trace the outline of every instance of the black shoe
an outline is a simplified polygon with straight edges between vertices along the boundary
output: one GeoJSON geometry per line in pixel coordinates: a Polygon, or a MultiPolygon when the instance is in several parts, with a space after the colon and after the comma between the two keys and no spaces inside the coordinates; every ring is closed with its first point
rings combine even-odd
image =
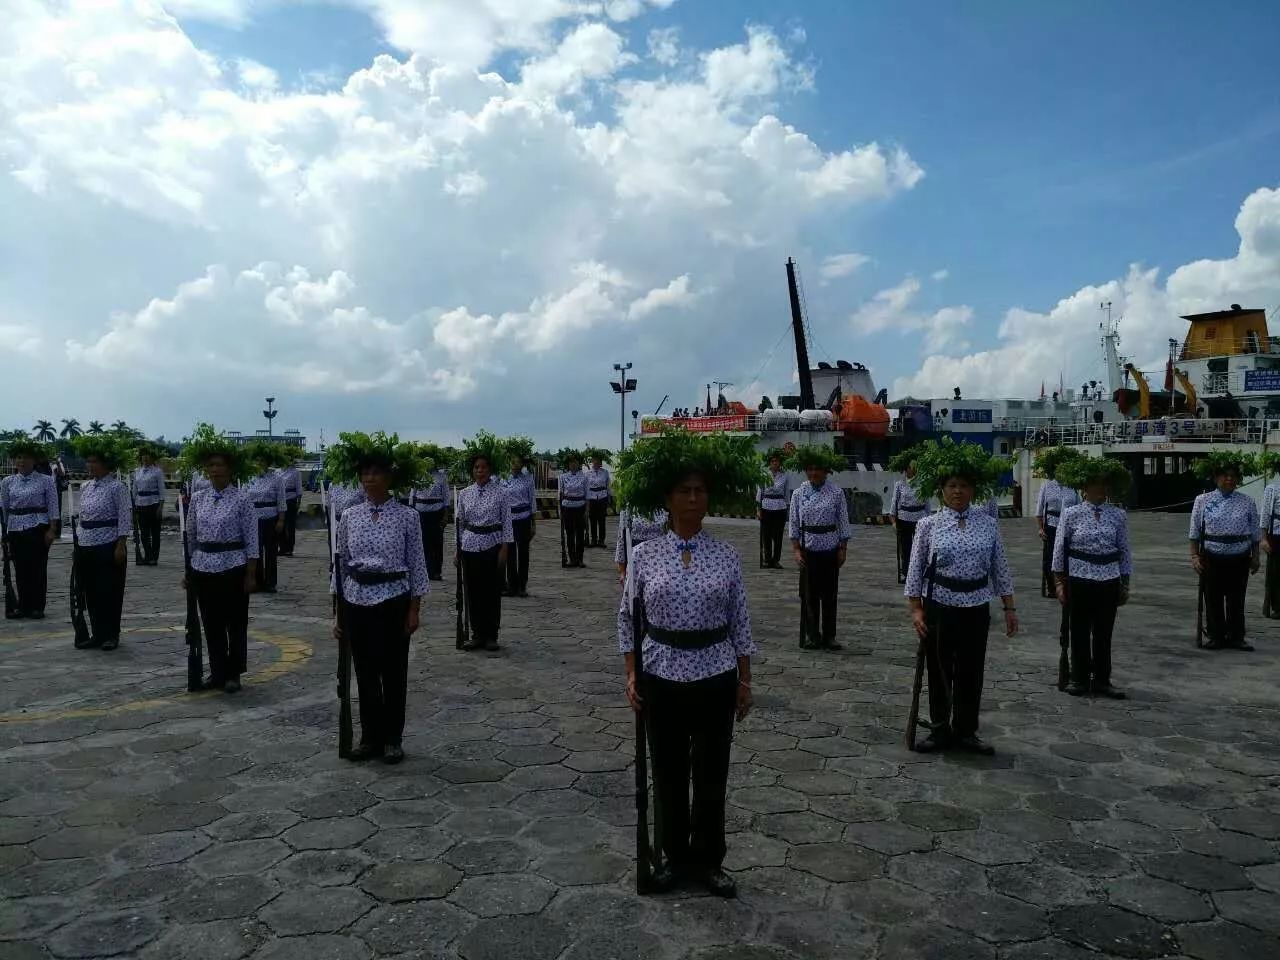
{"type": "Polygon", "coordinates": [[[483,650],[491,652],[497,652],[500,648],[496,638],[491,638],[484,641],[483,646],[483,650]]]}
{"type": "Polygon", "coordinates": [[[44,619],[46,615],[42,609],[37,611],[28,611],[26,615],[29,619],[40,620],[44,619]]]}
{"type": "Polygon", "coordinates": [[[228,694],[233,694],[239,692],[241,689],[241,685],[238,678],[230,678],[225,683],[223,687],[224,692],[228,694]]]}
{"type": "Polygon", "coordinates": [[[944,752],[952,746],[952,738],[949,730],[936,730],[930,732],[926,738],[916,743],[914,748],[916,752],[927,753],[944,752]]]}
{"type": "Polygon", "coordinates": [[[25,619],[28,615],[25,611],[17,610],[10,614],[5,615],[7,619],[25,619]]]}
{"type": "Polygon", "coordinates": [[[1126,699],[1126,694],[1121,690],[1113,686],[1108,682],[1099,683],[1095,682],[1092,687],[1092,694],[1111,699],[1126,699]]]}
{"type": "Polygon", "coordinates": [[[201,683],[200,689],[207,690],[223,689],[225,685],[225,681],[214,676],[210,676],[201,683]]]}
{"type": "Polygon", "coordinates": [[[383,753],[382,758],[383,762],[389,765],[393,765],[398,764],[403,761],[405,755],[402,747],[398,744],[392,744],[387,747],[383,753]]]}
{"type": "Polygon", "coordinates": [[[384,756],[384,749],[380,746],[367,745],[362,743],[350,751],[347,757],[350,762],[360,762],[384,756]]]}
{"type": "Polygon", "coordinates": [[[472,652],[483,649],[483,642],[477,639],[473,638],[464,642],[461,648],[464,651],[472,652]]]}
{"type": "Polygon", "coordinates": [[[1253,652],[1255,647],[1243,639],[1231,645],[1231,648],[1234,649],[1246,652],[1253,652]]]}
{"type": "Polygon", "coordinates": [[[114,637],[102,642],[100,649],[104,651],[112,651],[118,648],[119,644],[119,637],[114,637]]]}
{"type": "Polygon", "coordinates": [[[698,879],[711,895],[728,899],[736,898],[737,894],[736,882],[719,868],[704,871],[698,879]]]}
{"type": "Polygon", "coordinates": [[[1065,689],[1069,695],[1078,697],[1083,695],[1089,691],[1085,683],[1071,682],[1065,689]]]}
{"type": "Polygon", "coordinates": [[[955,746],[962,751],[985,756],[989,756],[994,755],[995,751],[994,747],[979,738],[976,734],[961,737],[955,742],[955,746]]]}
{"type": "Polygon", "coordinates": [[[833,640],[828,641],[824,641],[823,646],[826,650],[837,651],[843,649],[843,645],[837,641],[833,640]]]}
{"type": "Polygon", "coordinates": [[[430,576],[429,581],[440,582],[444,580],[443,576],[430,576]]]}
{"type": "Polygon", "coordinates": [[[73,644],[76,649],[94,649],[101,646],[101,641],[91,636],[88,640],[82,643],[77,641],[73,644]]]}
{"type": "Polygon", "coordinates": [[[658,894],[670,892],[679,886],[683,881],[684,877],[683,872],[668,864],[662,864],[653,871],[648,892],[658,894]]]}
{"type": "Polygon", "coordinates": [[[527,590],[521,589],[516,596],[520,598],[528,598],[529,596],[527,590]]]}

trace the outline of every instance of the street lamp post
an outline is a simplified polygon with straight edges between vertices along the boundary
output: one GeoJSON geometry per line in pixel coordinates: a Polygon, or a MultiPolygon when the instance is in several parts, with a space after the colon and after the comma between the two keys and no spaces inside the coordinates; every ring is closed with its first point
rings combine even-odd
{"type": "Polygon", "coordinates": [[[275,397],[268,397],[264,399],[268,405],[268,409],[263,411],[264,416],[268,422],[268,430],[269,440],[272,439],[272,432],[273,422],[279,411],[272,408],[275,401],[275,397]]]}
{"type": "Polygon", "coordinates": [[[626,395],[636,390],[637,380],[626,378],[626,372],[632,369],[633,365],[630,361],[624,364],[614,363],[613,368],[618,376],[618,381],[610,381],[611,388],[615,394],[619,395],[620,401],[620,450],[625,449],[625,431],[626,395]]]}

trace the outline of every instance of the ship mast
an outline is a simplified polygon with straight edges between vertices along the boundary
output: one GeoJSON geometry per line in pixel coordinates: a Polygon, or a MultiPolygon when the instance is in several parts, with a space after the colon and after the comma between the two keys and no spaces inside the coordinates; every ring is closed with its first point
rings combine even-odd
{"type": "Polygon", "coordinates": [[[1102,343],[1110,397],[1114,397],[1116,391],[1124,387],[1124,378],[1121,361],[1118,351],[1120,340],[1117,321],[1112,318],[1112,301],[1106,301],[1100,304],[1100,308],[1105,314],[1105,322],[1099,326],[1103,332],[1102,343]]]}
{"type": "Polygon", "coordinates": [[[796,276],[796,264],[793,258],[788,258],[786,265],[793,329],[796,351],[797,370],[800,389],[800,410],[811,410],[815,408],[815,401],[806,338],[805,323],[796,276]]]}

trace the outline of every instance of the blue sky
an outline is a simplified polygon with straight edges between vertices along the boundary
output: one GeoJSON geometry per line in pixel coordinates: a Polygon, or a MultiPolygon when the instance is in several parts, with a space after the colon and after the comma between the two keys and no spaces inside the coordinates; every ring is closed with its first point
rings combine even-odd
{"type": "MultiPolygon", "coordinates": [[[[788,319],[782,262],[800,259],[819,358],[862,360],[892,393],[1034,394],[1040,381],[1097,376],[1097,301],[1114,298],[1133,359],[1151,364],[1183,326],[1176,314],[1241,302],[1280,306],[1280,105],[1270,67],[1278,18],[1272,3],[912,3],[614,0],[637,11],[479,25],[446,16],[447,30],[422,29],[417,13],[480,10],[483,0],[338,0],[323,4],[246,0],[176,0],[177,27],[120,8],[88,17],[51,6],[13,28],[47,35],[60,17],[66,46],[0,45],[0,78],[10,75],[13,157],[0,199],[40,227],[24,233],[0,225],[0,244],[18,263],[8,296],[0,290],[0,340],[67,373],[66,393],[75,395],[87,363],[121,406],[104,418],[173,417],[151,432],[180,433],[192,417],[241,418],[223,399],[199,397],[157,413],[150,389],[127,369],[166,324],[222,325],[190,353],[246,394],[270,389],[306,430],[385,425],[411,433],[468,432],[501,417],[523,432],[564,431],[551,440],[608,440],[614,419],[593,398],[614,359],[634,359],[642,384],[637,406],[696,403],[706,380],[725,377],[757,393],[791,389],[791,354],[787,343],[764,365],[788,319]],[[840,186],[797,186],[793,173],[873,155],[888,164],[896,149],[910,156],[906,173],[861,174],[840,186]],[[264,371],[229,347],[228,330],[276,337],[286,364],[264,371]],[[75,29],[155,42],[156,55],[129,58],[75,40],[75,29]],[[432,114],[421,99],[430,63],[458,69],[432,114]],[[684,108],[711,110],[700,122],[725,134],[715,145],[680,124],[684,108]],[[649,57],[650,33],[676,30],[679,58],[649,57]],[[711,75],[717,57],[751,76],[728,93],[711,75]],[[101,88],[68,90],[48,78],[92,69],[101,88]],[[280,82],[258,87],[235,64],[246,59],[274,69],[280,82]],[[825,258],[856,252],[867,261],[824,281],[825,258]],[[647,85],[659,96],[702,97],[673,111],[636,93],[647,85]],[[532,85],[530,61],[578,70],[532,85]],[[416,359],[394,378],[379,373],[408,350],[416,359]],[[792,128],[798,154],[785,154],[777,121],[792,128]],[[309,89],[333,93],[325,106],[298,96],[309,89]],[[424,55],[422,75],[403,63],[412,49],[424,55]],[[147,84],[160,93],[153,107],[135,96],[147,84]],[[478,79],[475,70],[501,73],[503,88],[478,79]],[[484,121],[486,97],[508,106],[484,121]],[[479,39],[491,53],[478,59],[465,41],[479,39]],[[571,422],[546,426],[569,404],[571,422]],[[370,71],[379,53],[399,62],[370,71]]],[[[0,401],[29,417],[29,391],[0,387],[0,401]]]]}

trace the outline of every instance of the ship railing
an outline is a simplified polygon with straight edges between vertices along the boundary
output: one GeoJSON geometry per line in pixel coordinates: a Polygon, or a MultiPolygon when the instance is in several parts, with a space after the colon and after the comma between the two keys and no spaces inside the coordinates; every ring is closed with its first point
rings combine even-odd
{"type": "Polygon", "coordinates": [[[1201,341],[1194,344],[1184,342],[1178,356],[1178,361],[1205,359],[1218,356],[1256,354],[1280,354],[1280,337],[1269,337],[1261,338],[1254,334],[1248,334],[1244,337],[1236,339],[1201,341]]]}
{"type": "Polygon", "coordinates": [[[1271,432],[1280,430],[1280,420],[1264,418],[1227,419],[1218,418],[1165,417],[1143,420],[1126,420],[1117,422],[1069,424],[1044,424],[1026,427],[1025,442],[1028,446],[1053,445],[1106,445],[1141,443],[1262,443],[1271,432]]]}

